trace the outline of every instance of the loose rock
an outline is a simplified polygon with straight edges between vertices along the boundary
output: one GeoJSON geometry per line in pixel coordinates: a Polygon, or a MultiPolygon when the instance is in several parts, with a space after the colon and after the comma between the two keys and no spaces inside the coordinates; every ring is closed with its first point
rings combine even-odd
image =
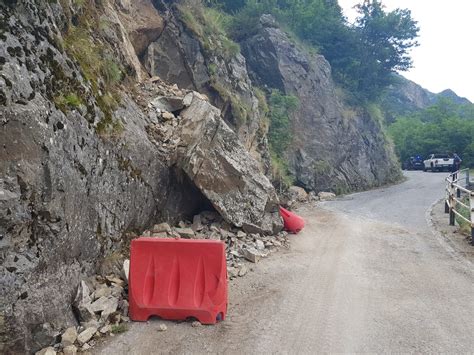
{"type": "Polygon", "coordinates": [[[193,327],[200,327],[203,325],[198,321],[193,321],[191,325],[193,327]]]}
{"type": "Polygon", "coordinates": [[[175,119],[175,116],[170,112],[163,112],[162,114],[162,118],[165,120],[171,120],[175,119]]]}
{"type": "Polygon", "coordinates": [[[91,305],[92,299],[90,295],[90,289],[84,281],[81,281],[77,292],[76,297],[73,303],[73,307],[76,311],[79,316],[79,320],[85,322],[97,319],[94,313],[91,309],[91,305]]]}
{"type": "Polygon", "coordinates": [[[261,256],[261,255],[257,249],[253,248],[249,248],[247,249],[243,249],[242,248],[241,253],[244,257],[244,258],[251,262],[256,263],[260,260],[261,256]]]}
{"type": "Polygon", "coordinates": [[[129,259],[125,259],[123,265],[123,276],[127,283],[128,285],[129,275],[130,265],[130,261],[129,259]]]}
{"type": "Polygon", "coordinates": [[[175,228],[175,232],[177,232],[181,237],[189,239],[194,238],[195,234],[193,230],[190,228],[175,228]]]}
{"type": "Polygon", "coordinates": [[[256,243],[256,246],[257,250],[264,250],[265,248],[264,242],[262,240],[258,239],[257,239],[255,243],[256,243]]]}
{"type": "Polygon", "coordinates": [[[35,353],[35,355],[56,355],[57,353],[54,349],[53,347],[47,347],[35,353]]]}
{"type": "Polygon", "coordinates": [[[77,340],[78,343],[82,346],[88,342],[94,335],[97,331],[97,328],[95,327],[89,327],[78,335],[77,340]]]}
{"type": "Polygon", "coordinates": [[[153,230],[154,233],[158,233],[162,232],[171,233],[171,228],[169,224],[167,223],[159,223],[161,224],[154,225],[153,230]]]}
{"type": "Polygon", "coordinates": [[[64,355],[76,355],[78,350],[76,346],[72,345],[70,345],[65,347],[64,346],[63,351],[62,349],[64,355]]]}
{"type": "Polygon", "coordinates": [[[167,330],[167,326],[164,324],[160,324],[158,330],[161,332],[163,332],[167,330]]]}
{"type": "Polygon", "coordinates": [[[62,345],[66,347],[67,346],[72,345],[74,344],[76,340],[78,335],[77,331],[75,327],[69,327],[71,328],[67,328],[65,332],[63,333],[61,337],[61,341],[62,345]]]}
{"type": "Polygon", "coordinates": [[[242,277],[246,275],[248,273],[249,269],[246,265],[243,265],[238,272],[238,276],[242,277]]]}

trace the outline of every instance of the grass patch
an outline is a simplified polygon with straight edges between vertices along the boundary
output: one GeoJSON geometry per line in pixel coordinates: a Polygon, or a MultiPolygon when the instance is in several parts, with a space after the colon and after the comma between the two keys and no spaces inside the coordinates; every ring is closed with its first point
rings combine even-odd
{"type": "Polygon", "coordinates": [[[240,53],[240,46],[229,37],[228,32],[231,25],[232,17],[216,9],[204,6],[201,2],[191,1],[187,1],[176,6],[179,11],[180,18],[189,30],[193,32],[200,41],[202,46],[207,53],[213,55],[219,54],[228,60],[240,53]]]}
{"type": "Polygon", "coordinates": [[[127,331],[128,331],[128,326],[124,323],[123,323],[116,325],[112,325],[111,330],[112,333],[114,334],[118,334],[123,333],[127,331]]]}
{"type": "Polygon", "coordinates": [[[287,160],[276,155],[275,152],[271,152],[270,156],[271,158],[271,164],[273,184],[274,184],[276,188],[280,190],[280,192],[287,189],[295,183],[295,179],[290,172],[287,160]]]}
{"type": "MultiPolygon", "coordinates": [[[[103,117],[96,126],[96,132],[103,137],[118,137],[123,131],[123,126],[121,122],[113,118],[113,113],[117,108],[120,102],[120,84],[124,77],[124,71],[122,67],[115,59],[110,49],[94,38],[93,33],[93,27],[100,27],[99,21],[92,16],[86,20],[87,10],[81,18],[80,25],[76,26],[70,25],[64,37],[64,47],[67,53],[76,60],[80,68],[84,78],[90,83],[95,100],[97,105],[103,114],[103,117]]],[[[60,99],[59,102],[64,108],[71,107],[71,103],[65,105],[60,99]]]]}
{"type": "Polygon", "coordinates": [[[235,126],[239,126],[245,124],[247,121],[251,111],[251,108],[236,94],[232,93],[230,89],[227,88],[215,79],[211,78],[210,86],[215,90],[222,100],[229,103],[234,121],[235,126]]]}
{"type": "Polygon", "coordinates": [[[82,105],[82,101],[80,97],[75,93],[70,93],[66,95],[61,94],[53,98],[53,100],[57,108],[61,110],[64,114],[70,108],[76,108],[82,105]]]}

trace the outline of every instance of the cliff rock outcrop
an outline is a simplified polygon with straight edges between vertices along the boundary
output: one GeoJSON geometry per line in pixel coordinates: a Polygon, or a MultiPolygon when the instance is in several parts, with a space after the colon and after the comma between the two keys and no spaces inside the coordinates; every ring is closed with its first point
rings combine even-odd
{"type": "Polygon", "coordinates": [[[363,109],[345,105],[339,96],[332,80],[330,64],[320,55],[311,55],[291,41],[283,31],[279,29],[271,16],[263,15],[260,21],[260,27],[257,34],[247,39],[242,44],[242,50],[255,82],[260,85],[277,89],[288,95],[294,95],[300,100],[299,108],[291,115],[292,143],[287,153],[291,171],[299,184],[310,190],[318,191],[330,189],[338,192],[362,189],[396,180],[400,175],[392,150],[383,134],[381,123],[374,119],[363,109]]]}

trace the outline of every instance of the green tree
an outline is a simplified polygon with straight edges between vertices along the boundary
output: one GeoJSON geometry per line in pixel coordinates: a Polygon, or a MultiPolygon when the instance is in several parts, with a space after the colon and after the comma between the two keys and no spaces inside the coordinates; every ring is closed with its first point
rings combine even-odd
{"type": "Polygon", "coordinates": [[[468,167],[474,167],[474,114],[469,117],[465,116],[466,112],[470,111],[463,108],[461,112],[459,106],[449,101],[443,99],[436,104],[426,109],[408,116],[399,118],[390,126],[388,130],[394,141],[397,153],[402,161],[415,154],[421,154],[425,156],[431,153],[457,152],[463,160],[463,166],[468,167]]]}
{"type": "Polygon", "coordinates": [[[353,71],[351,77],[358,77],[357,90],[369,98],[377,97],[383,88],[390,84],[393,79],[392,73],[399,71],[405,71],[412,67],[412,61],[408,51],[418,45],[417,38],[419,29],[416,22],[412,19],[410,10],[404,9],[397,9],[387,13],[379,0],[365,0],[360,4],[356,6],[359,16],[356,21],[354,29],[360,42],[356,51],[357,65],[347,69],[353,71]]]}

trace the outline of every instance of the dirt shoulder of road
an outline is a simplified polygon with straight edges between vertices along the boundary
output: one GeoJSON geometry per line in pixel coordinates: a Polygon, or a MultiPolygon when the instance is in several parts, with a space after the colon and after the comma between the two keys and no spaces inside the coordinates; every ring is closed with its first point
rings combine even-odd
{"type": "Polygon", "coordinates": [[[458,225],[452,226],[449,225],[449,214],[444,212],[444,198],[433,205],[429,214],[430,220],[435,231],[458,253],[464,256],[469,261],[474,263],[474,246],[470,244],[471,240],[471,236],[461,232],[458,225]]]}

